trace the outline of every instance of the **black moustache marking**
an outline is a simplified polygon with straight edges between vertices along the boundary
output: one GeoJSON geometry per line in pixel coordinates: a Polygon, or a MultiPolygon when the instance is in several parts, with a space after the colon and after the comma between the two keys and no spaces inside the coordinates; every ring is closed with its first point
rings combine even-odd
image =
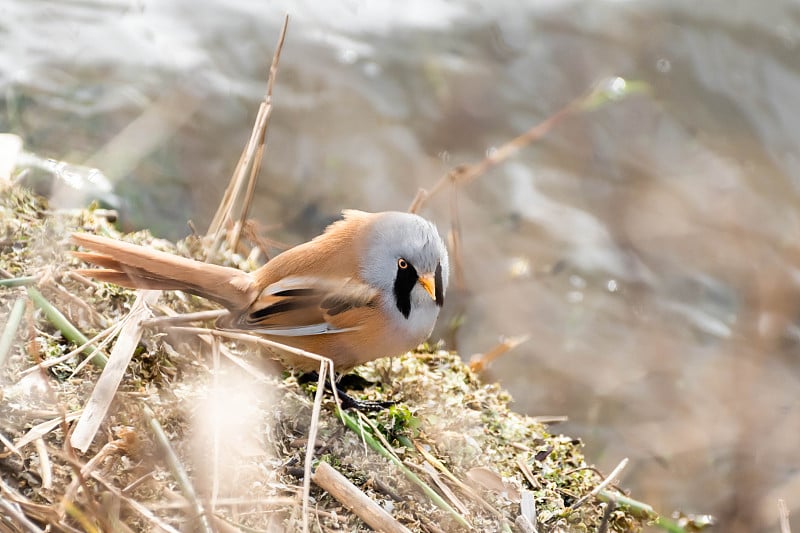
{"type": "Polygon", "coordinates": [[[407,320],[411,309],[411,292],[418,280],[418,274],[413,266],[409,262],[407,268],[403,269],[398,266],[396,277],[393,289],[395,300],[398,309],[407,320]]]}
{"type": "Polygon", "coordinates": [[[443,286],[442,269],[441,264],[437,263],[434,280],[435,280],[435,302],[438,307],[442,307],[444,302],[443,286]]]}

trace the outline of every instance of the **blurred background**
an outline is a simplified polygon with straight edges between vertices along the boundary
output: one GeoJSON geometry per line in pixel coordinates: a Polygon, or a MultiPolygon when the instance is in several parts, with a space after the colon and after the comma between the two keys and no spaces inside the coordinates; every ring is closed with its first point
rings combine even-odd
{"type": "MultiPolygon", "coordinates": [[[[619,77],[644,89],[565,119],[542,140],[462,189],[457,195],[463,244],[463,287],[453,287],[437,334],[465,356],[489,350],[504,337],[528,334],[531,339],[494,363],[486,376],[511,390],[517,410],[534,415],[567,415],[570,421],[552,428],[583,439],[588,460],[608,472],[625,456],[631,459],[621,484],[661,512],[714,513],[725,532],[778,531],[777,499],[784,498],[800,531],[800,151],[800,4],[789,1],[504,1],[492,2],[431,0],[315,2],[224,0],[1,0],[0,13],[0,130],[19,134],[34,155],[100,169],[110,182],[50,180],[34,171],[26,178],[60,206],[81,206],[95,197],[120,210],[123,229],[149,228],[157,235],[176,239],[189,233],[188,219],[204,232],[251,129],[284,14],[292,16],[274,94],[275,106],[253,215],[274,238],[293,245],[317,234],[344,208],[407,210],[419,187],[430,187],[453,166],[476,161],[608,78],[619,77]]],[[[452,227],[450,191],[443,191],[421,211],[446,233],[452,227]]]]}

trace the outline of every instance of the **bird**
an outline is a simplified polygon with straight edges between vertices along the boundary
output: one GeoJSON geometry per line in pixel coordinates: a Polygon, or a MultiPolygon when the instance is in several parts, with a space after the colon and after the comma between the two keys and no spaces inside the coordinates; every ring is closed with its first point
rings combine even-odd
{"type": "MultiPolygon", "coordinates": [[[[324,232],[311,240],[283,251],[252,272],[203,262],[106,237],[78,231],[70,236],[73,243],[88,250],[72,252],[77,258],[102,268],[80,269],[76,272],[95,279],[131,288],[184,291],[209,299],[225,307],[228,313],[217,320],[218,329],[243,331],[329,358],[333,361],[335,371],[340,374],[371,360],[406,353],[429,338],[444,302],[449,276],[448,251],[434,224],[415,214],[393,211],[372,213],[345,209],[342,218],[329,225],[324,232]]],[[[318,368],[319,362],[290,352],[281,352],[277,358],[287,368],[308,372],[318,368]]]]}

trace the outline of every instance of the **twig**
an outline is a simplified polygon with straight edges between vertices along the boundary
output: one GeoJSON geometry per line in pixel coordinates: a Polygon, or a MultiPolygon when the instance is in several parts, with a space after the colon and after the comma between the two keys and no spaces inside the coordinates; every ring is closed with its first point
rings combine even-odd
{"type": "Polygon", "coordinates": [[[257,344],[286,351],[318,362],[323,361],[331,361],[330,359],[304,350],[280,343],[251,334],[233,331],[220,330],[204,328],[179,326],[169,328],[170,331],[200,334],[208,334],[257,344]]]}
{"type": "Polygon", "coordinates": [[[204,322],[209,320],[216,319],[229,313],[227,310],[223,309],[211,310],[180,314],[173,316],[159,316],[146,319],[141,323],[145,327],[152,327],[166,325],[173,325],[194,322],[204,322]]]}
{"type": "Polygon", "coordinates": [[[26,527],[28,532],[39,533],[44,533],[44,531],[26,517],[23,511],[19,508],[19,504],[14,504],[4,498],[0,498],[0,508],[9,516],[16,520],[20,525],[26,527]]]}
{"type": "Polygon", "coordinates": [[[472,487],[468,485],[458,478],[449,470],[432,454],[425,449],[418,441],[414,440],[413,444],[416,450],[420,453],[427,463],[429,463],[444,474],[452,482],[456,484],[462,492],[468,496],[487,510],[499,518],[503,517],[502,513],[488,502],[472,487]]]}
{"type": "Polygon", "coordinates": [[[539,489],[542,487],[535,478],[526,461],[522,457],[518,457],[517,462],[518,467],[525,478],[534,489],[539,489]]]}
{"type": "MultiPolygon", "coordinates": [[[[326,372],[329,366],[325,361],[320,361],[318,376],[317,388],[314,401],[308,435],[304,465],[303,494],[303,529],[304,533],[309,531],[308,526],[311,474],[316,438],[318,431],[319,419],[324,391],[326,372]]],[[[331,374],[333,374],[333,363],[331,360],[330,365],[331,374]]]]}
{"type": "Polygon", "coordinates": [[[397,521],[393,517],[326,462],[320,462],[313,476],[313,481],[329,493],[337,500],[354,513],[374,530],[389,533],[410,533],[410,530],[397,521]]]}
{"type": "Polygon", "coordinates": [[[485,353],[474,356],[470,359],[469,366],[470,370],[477,373],[481,372],[487,368],[495,360],[504,354],[530,339],[530,335],[520,335],[503,339],[500,343],[485,353]]]}
{"type": "Polygon", "coordinates": [[[598,529],[598,533],[607,533],[610,519],[612,513],[616,509],[617,505],[616,501],[610,501],[607,505],[602,517],[600,525],[598,529]]]}
{"type": "Polygon", "coordinates": [[[596,496],[615,480],[628,463],[628,459],[624,458],[606,478],[591,491],[587,494],[580,498],[571,505],[569,509],[573,510],[578,508],[591,498],[596,496]]]}
{"type": "MultiPolygon", "coordinates": [[[[83,344],[71,351],[63,355],[54,358],[50,358],[40,361],[35,365],[19,372],[22,376],[35,372],[39,372],[68,360],[82,352],[89,347],[93,347],[91,354],[97,354],[115,337],[122,325],[120,322],[103,330],[83,344]],[[95,345],[96,341],[103,339],[100,343],[95,345]]],[[[92,360],[87,358],[73,371],[73,376],[83,367],[86,362],[92,360]]]]}
{"type": "Polygon", "coordinates": [[[211,526],[203,506],[196,493],[187,472],[182,465],[167,436],[151,409],[145,405],[142,409],[146,419],[155,436],[157,443],[165,455],[169,468],[180,487],[187,498],[192,504],[193,510],[200,522],[201,528],[205,533],[213,533],[211,526]]]}
{"type": "Polygon", "coordinates": [[[93,456],[88,462],[79,468],[79,475],[75,476],[64,492],[61,501],[59,508],[59,515],[63,517],[66,510],[67,505],[74,500],[77,492],[86,477],[92,475],[99,464],[113,453],[117,452],[124,445],[124,441],[120,440],[115,440],[105,444],[98,453],[93,456]]]}
{"type": "MultiPolygon", "coordinates": [[[[30,298],[33,300],[34,304],[42,310],[49,321],[69,340],[77,345],[88,345],[88,339],[57,309],[34,287],[28,286],[26,289],[30,298]]],[[[100,368],[102,368],[106,365],[107,361],[106,357],[102,354],[92,350],[88,346],[82,351],[91,357],[91,362],[100,368]]]]}
{"type": "Polygon", "coordinates": [[[531,490],[523,490],[519,493],[521,498],[520,505],[520,514],[515,521],[515,524],[525,533],[538,533],[537,524],[537,515],[534,494],[531,490]]]}
{"type": "Polygon", "coordinates": [[[438,180],[430,190],[420,190],[409,208],[409,212],[417,213],[431,197],[437,194],[449,184],[458,185],[469,183],[493,167],[503,162],[524,147],[536,141],[547,133],[556,125],[573,112],[579,109],[588,96],[584,95],[574,100],[551,116],[515,138],[487,154],[483,159],[476,163],[458,166],[450,170],[438,180]]]}
{"type": "Polygon", "coordinates": [[[42,487],[48,490],[52,488],[52,470],[51,463],[44,440],[40,437],[34,441],[37,453],[39,457],[39,468],[42,481],[42,487]]]}
{"type": "Polygon", "coordinates": [[[4,366],[23,316],[26,302],[24,298],[18,298],[15,302],[9,315],[0,340],[0,369],[4,366]]]}
{"type": "Polygon", "coordinates": [[[72,305],[79,307],[87,314],[92,317],[92,320],[103,328],[107,327],[108,323],[107,319],[93,307],[83,299],[72,292],[68,291],[64,286],[57,282],[49,275],[44,277],[39,286],[47,288],[56,293],[57,297],[61,298],[67,306],[72,305]]]}
{"type": "Polygon", "coordinates": [[[246,372],[259,382],[264,383],[269,382],[269,377],[263,372],[240,357],[236,355],[229,349],[225,345],[220,345],[220,353],[226,357],[229,360],[246,372]]]}
{"type": "MultiPolygon", "coordinates": [[[[220,442],[221,437],[220,418],[220,413],[216,413],[211,417],[213,442],[212,443],[212,485],[210,507],[210,513],[214,514],[216,511],[216,502],[219,495],[220,442]]],[[[212,373],[213,393],[216,398],[220,392],[219,378],[221,370],[220,367],[220,357],[221,339],[218,337],[211,336],[212,357],[213,371],[212,373]]]]}
{"type": "Polygon", "coordinates": [[[118,488],[111,484],[95,472],[93,472],[92,477],[99,482],[104,485],[106,489],[121,500],[128,504],[132,509],[148,520],[155,526],[168,533],[180,533],[179,531],[165,522],[152,512],[148,508],[138,501],[123,494],[118,488]]]}
{"type": "Polygon", "coordinates": [[[149,314],[148,304],[154,303],[160,295],[160,291],[139,291],[130,312],[125,318],[122,328],[110,355],[109,361],[99,378],[70,439],[70,445],[84,452],[88,449],[107,413],[143,332],[142,322],[149,314]]]}
{"type": "Polygon", "coordinates": [[[76,419],[81,415],[81,411],[77,411],[68,413],[63,417],[59,415],[58,417],[41,423],[33,427],[15,443],[17,448],[21,448],[37,439],[42,437],[57,427],[65,421],[70,422],[76,419]]]}
{"type": "Polygon", "coordinates": [[[546,425],[552,424],[563,423],[569,421],[568,416],[564,415],[540,415],[531,417],[534,422],[546,425]]]}
{"type": "Polygon", "coordinates": [[[23,458],[22,452],[0,431],[0,442],[11,452],[15,454],[21,458],[23,458]]]}
{"type": "Polygon", "coordinates": [[[789,519],[789,511],[784,499],[778,499],[777,506],[778,506],[779,520],[780,525],[781,533],[791,533],[791,529],[789,519]]]}
{"type": "Polygon", "coordinates": [[[469,515],[469,511],[467,508],[438,474],[435,468],[429,462],[423,462],[421,467],[433,481],[439,489],[453,504],[464,516],[469,515]]]}

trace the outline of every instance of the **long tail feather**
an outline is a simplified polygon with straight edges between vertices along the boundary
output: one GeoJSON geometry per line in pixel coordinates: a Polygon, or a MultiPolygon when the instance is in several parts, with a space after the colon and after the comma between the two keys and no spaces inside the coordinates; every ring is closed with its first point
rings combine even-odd
{"type": "Polygon", "coordinates": [[[247,308],[257,295],[251,275],[234,268],[213,265],[136,245],[86,233],[72,233],[72,242],[92,252],[74,252],[76,257],[104,268],[97,269],[83,269],[80,273],[97,279],[132,288],[171,290],[182,290],[216,301],[232,311],[239,311],[247,308]]]}

